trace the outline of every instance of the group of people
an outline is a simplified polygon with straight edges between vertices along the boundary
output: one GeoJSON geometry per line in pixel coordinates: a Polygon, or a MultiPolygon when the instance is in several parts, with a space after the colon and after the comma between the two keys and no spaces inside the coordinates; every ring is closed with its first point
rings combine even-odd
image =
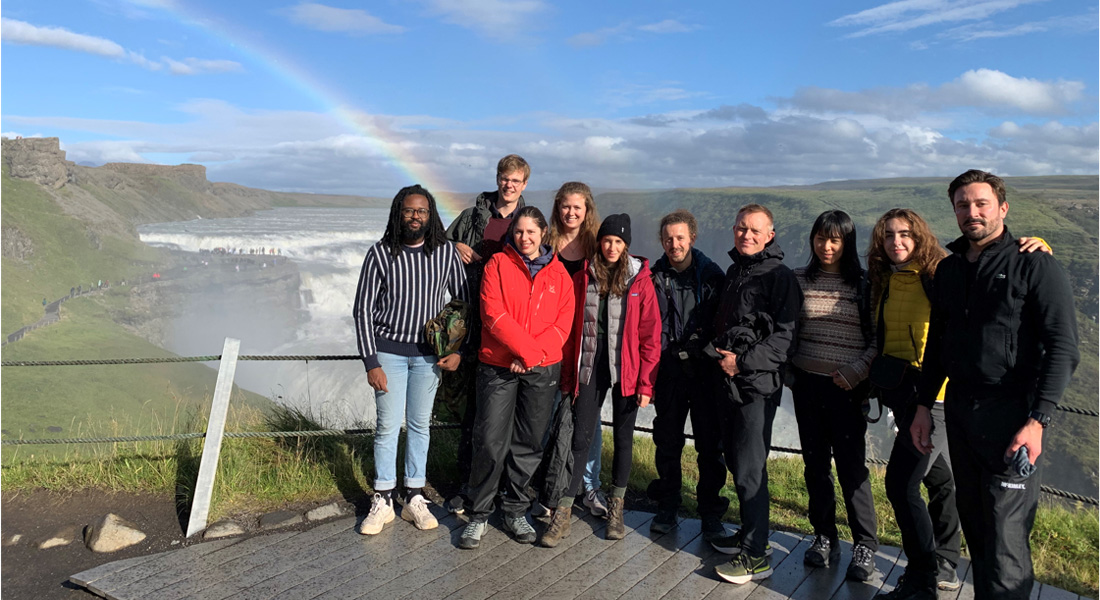
{"type": "Polygon", "coordinates": [[[853,220],[839,209],[821,213],[808,234],[812,253],[806,267],[787,268],[769,208],[753,203],[737,210],[726,273],[695,246],[699,225],[689,212],[677,209],[661,219],[657,233],[664,253],[655,263],[631,254],[631,217],[614,213],[600,222],[590,187],[574,181],[560,187],[549,218],[521,198],[531,172],[525,159],[509,154],[497,166],[497,184],[444,230],[433,195],[420,186],[405,187],[395,197],[383,238],[367,251],[353,308],[359,348],[377,402],[374,498],[358,531],[375,535],[396,516],[397,440],[402,421],[407,422],[402,518],[425,530],[438,525],[423,495],[432,406],[443,371],[470,394],[457,456],[464,491],[447,506],[468,516],[459,547],[477,549],[498,504],[505,529],[517,542],[553,547],[570,534],[573,504],[579,494],[592,513],[607,515],[606,538],[624,538],[623,512],[638,408],[654,404],[655,479],[646,491],[659,507],[649,529],[660,534],[675,528],[681,500],[684,427],[690,416],[698,458],[697,498],[703,538],[732,559],[716,568],[719,578],[739,584],[770,576],[768,457],[773,422],[784,385],[791,388],[804,458],[813,540],[803,556],[808,566],[832,567],[840,556],[832,472],[834,459],[853,538],[847,578],[864,581],[873,577],[878,538],[864,442],[872,397],[893,410],[898,431],[886,473],[886,486],[910,563],[889,599],[936,598],[936,588],[957,589],[960,527],[967,534],[977,598],[1028,598],[1033,582],[1028,538],[1036,510],[1042,435],[1078,361],[1075,315],[1068,279],[1043,240],[1011,237],[1003,223],[1008,207],[1003,180],[986,172],[971,170],[953,180],[947,194],[963,235],[944,251],[922,217],[909,209],[891,209],[876,222],[862,269],[853,220]],[[427,344],[422,328],[450,299],[468,302],[467,336],[460,352],[441,357],[427,344]],[[609,498],[598,493],[600,407],[610,397],[614,449],[609,498]],[[721,521],[731,502],[721,495],[728,469],[736,489],[741,527],[730,536],[721,521]],[[528,511],[549,519],[540,536],[526,516],[528,511]]]}

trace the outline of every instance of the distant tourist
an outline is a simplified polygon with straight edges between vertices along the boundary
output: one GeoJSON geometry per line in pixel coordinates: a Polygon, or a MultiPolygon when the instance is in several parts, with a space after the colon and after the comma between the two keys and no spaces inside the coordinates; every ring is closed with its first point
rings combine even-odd
{"type": "Polygon", "coordinates": [[[657,413],[653,422],[657,478],[649,486],[648,495],[658,501],[657,514],[649,527],[653,532],[666,533],[676,526],[678,510],[682,502],[682,454],[685,443],[685,425],[690,414],[698,467],[696,498],[704,539],[709,542],[726,534],[722,521],[730,501],[719,494],[728,474],[721,455],[721,435],[717,385],[720,375],[716,363],[701,353],[713,321],[724,279],[723,270],[695,246],[698,227],[695,217],[687,210],[678,210],[662,217],[657,235],[665,252],[652,267],[662,325],[662,351],[653,402],[657,413]]]}
{"type": "Polygon", "coordinates": [[[856,229],[848,213],[830,209],[817,217],[807,239],[811,250],[809,265],[794,270],[804,298],[798,329],[796,349],[791,362],[793,402],[804,463],[804,477],[809,497],[809,519],[815,535],[802,560],[811,567],[834,567],[841,555],[836,519],[836,500],[832,472],[834,459],[853,542],[852,559],[845,576],[854,581],[868,581],[874,573],[873,555],[878,551],[877,523],[866,456],[866,420],[862,409],[869,392],[868,375],[876,350],[871,319],[870,296],[858,255],[856,229]]]}
{"type": "Polygon", "coordinates": [[[934,451],[931,409],[945,378],[949,378],[945,403],[945,418],[956,487],[956,503],[970,552],[976,599],[1029,598],[1034,582],[1029,540],[1040,491],[1042,439],[1079,359],[1075,306],[1069,280],[1061,265],[1048,253],[1021,253],[1003,221],[1009,210],[1003,179],[984,171],[969,170],[953,180],[947,190],[962,236],[947,246],[950,253],[937,267],[920,398],[910,429],[913,445],[924,454],[934,451]]]}
{"type": "Polygon", "coordinates": [[[542,546],[554,546],[570,532],[571,512],[574,498],[579,491],[584,472],[579,466],[585,462],[597,427],[604,398],[610,390],[614,441],[611,494],[608,500],[606,539],[617,540],[625,538],[624,507],[625,495],[633,460],[633,438],[638,408],[648,406],[652,397],[660,358],[661,332],[660,315],[647,259],[628,254],[632,238],[630,220],[627,214],[613,214],[604,219],[597,234],[598,250],[586,268],[573,276],[573,287],[580,310],[576,311],[561,377],[562,393],[572,395],[575,418],[572,448],[574,469],[569,487],[558,501],[549,526],[543,536],[542,546]]]}
{"type": "Polygon", "coordinates": [[[76,289],[75,287],[71,287],[70,289],[70,293],[69,297],[71,298],[75,295],[76,291],[76,289]]]}
{"type": "Polygon", "coordinates": [[[480,296],[480,309],[484,327],[478,359],[476,408],[473,436],[473,457],[468,485],[469,503],[466,507],[470,520],[460,536],[460,548],[478,548],[500,491],[504,528],[519,543],[531,544],[537,537],[525,514],[534,499],[528,493],[529,485],[542,456],[544,434],[549,424],[554,395],[562,376],[563,349],[573,323],[574,299],[572,284],[563,264],[544,242],[548,229],[544,216],[535,206],[517,209],[503,251],[494,254],[485,265],[480,296]]]}
{"type": "MultiPolygon", "coordinates": [[[[522,157],[514,154],[503,157],[498,163],[496,177],[497,190],[478,194],[474,206],[463,210],[447,229],[447,238],[455,243],[465,267],[471,291],[471,315],[467,322],[470,344],[474,347],[480,346],[479,295],[482,274],[486,263],[491,256],[503,249],[515,211],[525,206],[522,194],[526,186],[532,169],[522,157]]],[[[476,408],[475,376],[477,361],[475,357],[467,357],[458,372],[445,378],[444,383],[448,391],[465,398],[457,456],[459,479],[465,485],[469,479],[472,456],[472,431],[476,408]]],[[[460,513],[463,509],[465,492],[463,491],[447,503],[448,510],[460,513]]]]}
{"type": "Polygon", "coordinates": [[[719,335],[704,350],[718,365],[726,377],[727,397],[721,400],[724,450],[727,464],[733,477],[739,502],[741,528],[733,535],[711,543],[717,550],[733,555],[732,560],[717,567],[717,573],[724,580],[739,584],[768,577],[772,574],[768,555],[770,501],[768,493],[767,462],[774,419],[781,396],[782,371],[791,351],[797,321],[801,313],[802,295],[794,273],[782,263],[783,251],[775,240],[774,221],[771,213],[765,206],[750,204],[739,209],[734,228],[734,246],[729,254],[733,261],[727,272],[713,330],[719,335]]]}
{"type": "Polygon", "coordinates": [[[469,299],[465,273],[454,245],[446,239],[434,197],[423,187],[416,185],[401,189],[393,200],[387,227],[381,240],[368,249],[360,275],[353,310],[359,353],[366,369],[369,384],[375,391],[377,421],[374,442],[375,492],[369,513],[359,526],[360,534],[375,535],[395,517],[393,491],[397,485],[397,449],[402,420],[407,423],[404,474],[406,493],[402,517],[422,530],[438,526],[423,497],[432,408],[441,370],[454,370],[460,362],[459,353],[437,359],[424,334],[424,324],[443,310],[447,294],[462,300],[469,299]]]}

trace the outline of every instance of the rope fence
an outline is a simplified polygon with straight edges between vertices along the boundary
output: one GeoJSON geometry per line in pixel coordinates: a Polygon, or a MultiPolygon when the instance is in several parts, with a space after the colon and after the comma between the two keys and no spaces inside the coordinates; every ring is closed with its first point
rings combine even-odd
{"type": "MultiPolygon", "coordinates": [[[[204,355],[206,356],[102,359],[49,361],[1,361],[0,367],[85,366],[201,362],[212,362],[221,360],[221,355],[204,355]]],[[[0,440],[1,446],[58,444],[123,443],[157,441],[176,441],[205,438],[205,432],[165,435],[88,438],[24,439],[0,440]]],[[[373,435],[374,429],[324,429],[320,430],[256,432],[224,432],[224,438],[274,438],[352,436],[373,435]]],[[[357,361],[362,359],[357,355],[239,355],[236,360],[249,361],[357,361]]],[[[1100,499],[1077,494],[1041,484],[1040,490],[1046,494],[1093,506],[1100,506],[1100,499]]],[[[1057,410],[1072,414],[1100,418],[1098,411],[1058,405],[1057,410]]],[[[773,446],[769,450],[787,454],[802,455],[802,449],[773,446]]],[[[461,428],[460,424],[431,424],[431,430],[453,430],[461,428]]],[[[883,459],[868,458],[866,463],[885,466],[889,462],[883,459]]],[[[652,435],[654,430],[648,427],[634,426],[635,431],[652,435]]],[[[602,420],[602,425],[609,427],[614,424],[602,420]]],[[[685,438],[694,439],[692,434],[685,433],[685,438]]]]}

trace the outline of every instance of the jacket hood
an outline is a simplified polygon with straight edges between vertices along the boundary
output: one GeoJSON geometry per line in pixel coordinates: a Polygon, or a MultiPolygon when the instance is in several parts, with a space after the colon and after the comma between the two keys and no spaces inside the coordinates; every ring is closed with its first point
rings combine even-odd
{"type": "Polygon", "coordinates": [[[746,256],[737,251],[736,247],[731,249],[728,254],[736,264],[748,264],[760,262],[771,259],[782,261],[784,257],[784,253],[777,240],[773,240],[760,252],[752,255],[746,256]]]}

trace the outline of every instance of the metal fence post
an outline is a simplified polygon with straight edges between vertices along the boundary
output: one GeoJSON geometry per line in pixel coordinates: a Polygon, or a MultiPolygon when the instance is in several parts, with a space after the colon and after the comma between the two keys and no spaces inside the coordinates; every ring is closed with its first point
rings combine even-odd
{"type": "Polygon", "coordinates": [[[194,496],[185,537],[190,537],[206,528],[216,472],[227,417],[227,413],[240,346],[240,339],[226,338],[224,343],[217,380],[212,402],[199,470],[194,492],[194,496]]]}

